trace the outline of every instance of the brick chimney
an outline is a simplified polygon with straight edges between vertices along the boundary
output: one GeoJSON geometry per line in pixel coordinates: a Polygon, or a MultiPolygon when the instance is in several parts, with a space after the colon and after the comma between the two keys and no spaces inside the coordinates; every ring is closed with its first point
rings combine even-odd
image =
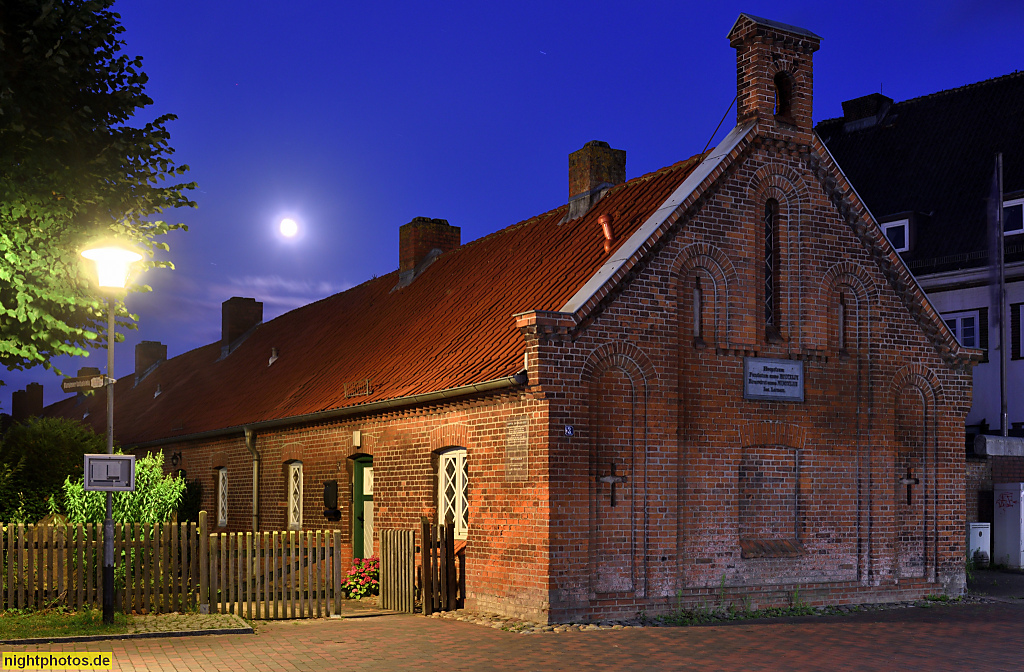
{"type": "Polygon", "coordinates": [[[442,253],[458,248],[461,244],[461,228],[449,225],[448,220],[417,217],[410,222],[400,227],[399,234],[400,251],[399,282],[396,288],[405,287],[442,253]]]}
{"type": "MultiPolygon", "coordinates": [[[[222,352],[221,357],[225,357],[241,343],[240,339],[251,329],[262,322],[263,314],[263,302],[258,302],[253,298],[233,297],[222,303],[222,352]]],[[[166,354],[166,347],[163,353],[166,354]]]]}
{"type": "Polygon", "coordinates": [[[41,415],[43,408],[43,386],[38,383],[29,383],[24,390],[20,390],[13,392],[12,397],[11,412],[12,420],[18,422],[41,415]]]}
{"type": "Polygon", "coordinates": [[[737,119],[739,124],[754,118],[760,120],[759,129],[762,134],[809,143],[812,130],[813,75],[812,54],[819,49],[821,38],[808,30],[743,13],[739,17],[728,34],[728,39],[737,52],[737,119]]]}
{"type": "Polygon", "coordinates": [[[885,116],[893,103],[892,99],[880,93],[875,93],[843,102],[842,107],[844,115],[844,133],[870,127],[881,121],[885,116]]]}
{"type": "Polygon", "coordinates": [[[569,221],[583,216],[603,195],[607,189],[626,182],[626,151],[611,148],[607,142],[594,140],[587,143],[580,149],[569,155],[569,199],[570,209],[563,221],[569,221]]]}
{"type": "Polygon", "coordinates": [[[135,382],[136,384],[142,380],[149,371],[159,363],[167,359],[167,346],[157,341],[146,341],[144,340],[135,346],[135,382]]]}

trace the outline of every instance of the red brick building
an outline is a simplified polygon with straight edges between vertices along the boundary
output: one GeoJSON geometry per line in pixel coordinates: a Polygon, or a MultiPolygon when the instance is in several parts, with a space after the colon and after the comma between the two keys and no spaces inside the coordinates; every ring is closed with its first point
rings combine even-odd
{"type": "MultiPolygon", "coordinates": [[[[158,446],[204,488],[204,505],[229,530],[339,527],[351,535],[353,555],[370,554],[367,526],[415,528],[421,516],[453,515],[466,539],[468,607],[552,621],[652,612],[717,596],[753,606],[788,603],[794,591],[811,603],[875,601],[963,591],[964,419],[970,405],[971,367],[982,354],[958,344],[812,129],[812,59],[820,38],[805,30],[742,14],[727,36],[737,53],[738,125],[715,150],[625,182],[625,152],[592,142],[570,156],[570,203],[465,245],[447,221],[418,219],[401,228],[400,270],[262,324],[260,303],[239,297],[224,303],[224,340],[165,361],[141,352],[135,379],[122,378],[115,393],[118,439],[141,450],[158,446]],[[323,484],[338,481],[341,521],[329,522],[323,513],[323,484]]],[[[61,402],[47,412],[103,422],[102,397],[61,402]]]]}

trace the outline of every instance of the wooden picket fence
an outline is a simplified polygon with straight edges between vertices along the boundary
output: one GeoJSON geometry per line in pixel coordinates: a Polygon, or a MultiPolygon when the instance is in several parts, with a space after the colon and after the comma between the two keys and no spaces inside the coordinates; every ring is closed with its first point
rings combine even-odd
{"type": "MultiPolygon", "coordinates": [[[[115,607],[125,612],[160,613],[197,609],[201,612],[235,613],[254,619],[287,619],[328,616],[339,613],[343,578],[340,531],[322,530],[246,533],[208,533],[206,512],[200,512],[200,524],[114,525],[115,607]]],[[[0,580],[0,608],[38,609],[61,605],[77,609],[85,607],[101,608],[103,591],[103,544],[101,524],[71,525],[0,525],[0,555],[4,562],[0,580]]]]}

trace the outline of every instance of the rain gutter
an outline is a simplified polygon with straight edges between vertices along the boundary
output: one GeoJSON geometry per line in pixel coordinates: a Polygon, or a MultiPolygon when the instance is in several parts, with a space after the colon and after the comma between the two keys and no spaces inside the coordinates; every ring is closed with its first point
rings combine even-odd
{"type": "MultiPolygon", "coordinates": [[[[252,448],[246,441],[251,454],[255,452],[255,432],[286,426],[330,420],[380,411],[397,409],[420,404],[524,385],[528,382],[527,372],[523,370],[511,376],[441,390],[335,409],[246,424],[165,438],[133,444],[128,444],[127,448],[140,449],[241,433],[248,435],[253,432],[252,448]]],[[[254,462],[258,459],[258,452],[254,462]]]]}

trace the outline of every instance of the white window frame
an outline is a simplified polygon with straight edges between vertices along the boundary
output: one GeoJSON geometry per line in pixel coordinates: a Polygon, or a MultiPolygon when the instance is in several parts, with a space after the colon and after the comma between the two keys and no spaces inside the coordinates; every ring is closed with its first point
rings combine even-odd
{"type": "Polygon", "coordinates": [[[289,530],[301,530],[302,526],[303,502],[303,466],[301,461],[294,461],[286,464],[287,517],[287,525],[289,530]]]}
{"type": "Polygon", "coordinates": [[[449,513],[452,515],[455,526],[455,539],[466,539],[469,525],[468,498],[468,466],[466,449],[460,448],[441,453],[440,457],[438,482],[439,486],[438,496],[439,520],[444,525],[449,513]],[[447,493],[451,484],[453,497],[447,493]]]}
{"type": "Polygon", "coordinates": [[[981,333],[980,314],[980,310],[969,310],[944,313],[941,318],[947,323],[959,343],[964,347],[981,348],[981,341],[980,337],[981,333]],[[973,343],[969,344],[963,342],[963,332],[962,321],[965,318],[973,318],[974,322],[974,326],[973,343]]]}
{"type": "Polygon", "coordinates": [[[904,229],[904,246],[900,247],[897,247],[893,244],[894,249],[898,252],[908,251],[910,247],[910,224],[909,219],[901,219],[883,223],[881,225],[886,238],[892,245],[892,241],[889,237],[889,229],[903,226],[904,229]]]}
{"type": "MultiPolygon", "coordinates": [[[[1005,218],[1005,209],[1012,207],[1022,207],[1022,215],[1024,215],[1024,197],[1003,201],[1003,209],[1004,211],[1003,215],[1005,218]]],[[[1004,230],[1004,235],[1015,235],[1024,233],[1024,216],[1022,216],[1022,226],[1023,227],[1011,230],[1004,230]]]]}
{"type": "Polygon", "coordinates": [[[228,476],[226,467],[219,467],[217,471],[217,523],[218,527],[226,527],[228,524],[228,476]]]}

